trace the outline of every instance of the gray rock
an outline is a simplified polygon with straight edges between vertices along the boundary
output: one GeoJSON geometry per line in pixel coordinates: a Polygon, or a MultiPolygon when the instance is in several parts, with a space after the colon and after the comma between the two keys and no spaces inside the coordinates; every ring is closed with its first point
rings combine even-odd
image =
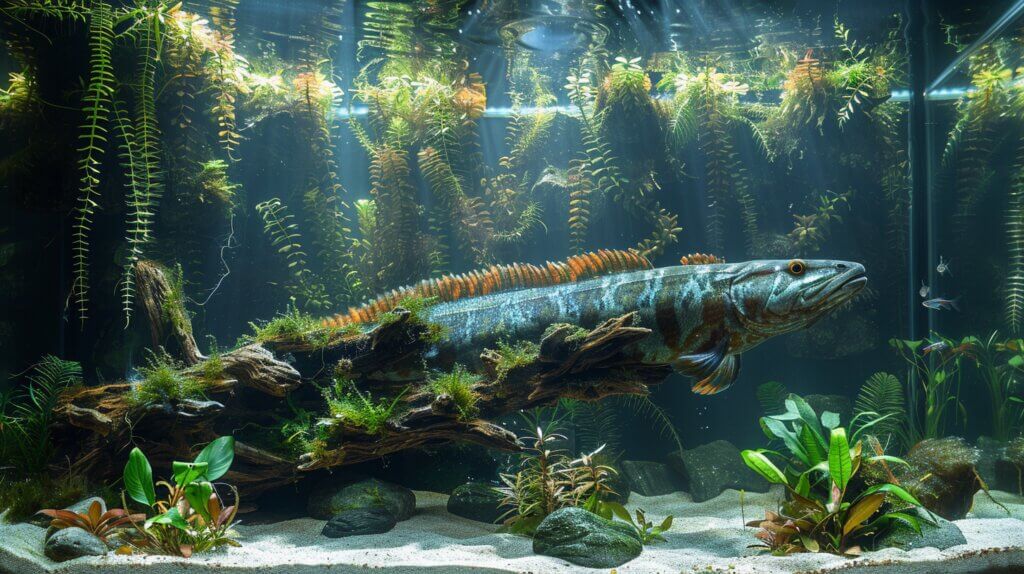
{"type": "Polygon", "coordinates": [[[832,395],[812,394],[804,397],[805,400],[819,417],[826,411],[836,413],[840,415],[840,421],[842,426],[849,425],[852,415],[852,403],[848,397],[841,395],[832,395]]]}
{"type": "Polygon", "coordinates": [[[632,491],[644,496],[652,496],[670,494],[684,489],[684,483],[680,476],[672,471],[665,464],[648,461],[631,461],[627,460],[620,462],[621,474],[632,491]]]}
{"type": "Polygon", "coordinates": [[[742,460],[739,449],[724,439],[683,451],[681,455],[677,452],[670,453],[667,458],[667,465],[680,474],[689,485],[689,491],[695,503],[712,499],[728,488],[756,492],[768,492],[769,484],[748,468],[742,460]]]}
{"type": "MultiPolygon", "coordinates": [[[[977,465],[977,471],[990,489],[1009,490],[1010,484],[1003,484],[1005,478],[997,471],[1001,461],[1005,461],[1007,443],[987,436],[981,436],[977,439],[976,448],[981,452],[977,465]]],[[[1014,475],[1011,485],[1016,488],[1016,477],[1014,475]]]]}
{"type": "Polygon", "coordinates": [[[44,554],[53,561],[61,562],[85,556],[101,556],[108,552],[107,545],[97,537],[78,527],[73,527],[58,530],[45,542],[44,554]]]}
{"type": "Polygon", "coordinates": [[[310,494],[307,506],[308,514],[316,519],[329,520],[345,510],[379,507],[387,508],[399,522],[410,518],[415,510],[416,499],[412,491],[404,487],[371,478],[351,484],[340,486],[333,481],[326,480],[317,485],[310,494]]]}
{"type": "Polygon", "coordinates": [[[455,488],[447,503],[447,510],[452,514],[473,520],[493,524],[507,511],[500,506],[504,496],[492,486],[484,483],[470,482],[455,488]]]}
{"type": "Polygon", "coordinates": [[[547,516],[539,525],[534,535],[533,550],[536,554],[551,556],[563,559],[577,565],[593,568],[611,568],[619,566],[639,556],[642,551],[641,541],[632,528],[620,522],[609,521],[581,508],[567,507],[558,510],[547,516]]]}
{"type": "Polygon", "coordinates": [[[968,543],[963,534],[955,524],[933,514],[934,521],[921,511],[917,511],[921,524],[921,535],[905,524],[899,521],[885,534],[876,539],[875,544],[876,549],[893,547],[908,550],[919,548],[932,547],[942,550],[968,543]],[[930,519],[934,524],[930,523],[930,519]]]}
{"type": "Polygon", "coordinates": [[[347,510],[343,511],[327,522],[322,531],[322,535],[331,538],[338,538],[361,535],[385,533],[391,530],[396,524],[395,516],[387,509],[382,507],[372,507],[347,510]]]}
{"type": "Polygon", "coordinates": [[[979,471],[990,489],[996,489],[1020,495],[1024,490],[1024,449],[1024,437],[1017,437],[1006,443],[993,442],[1004,445],[1002,449],[997,451],[998,456],[993,462],[992,474],[991,478],[982,471],[982,466],[986,461],[986,450],[983,446],[983,442],[980,438],[977,445],[982,452],[982,457],[978,464],[979,471]]]}

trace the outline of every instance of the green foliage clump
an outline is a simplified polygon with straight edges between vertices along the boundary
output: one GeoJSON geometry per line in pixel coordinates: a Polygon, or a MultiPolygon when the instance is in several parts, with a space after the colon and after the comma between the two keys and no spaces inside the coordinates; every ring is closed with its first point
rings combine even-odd
{"type": "Polygon", "coordinates": [[[180,264],[169,270],[167,274],[169,289],[165,296],[160,309],[164,319],[177,329],[186,333],[192,333],[191,319],[185,305],[184,274],[180,264]]]}
{"type": "Polygon", "coordinates": [[[617,472],[610,466],[602,463],[599,456],[604,449],[604,444],[591,453],[573,459],[562,449],[555,448],[555,444],[567,439],[555,431],[563,420],[556,407],[547,420],[541,420],[547,409],[536,409],[530,414],[522,414],[525,424],[534,431],[523,437],[528,445],[514,472],[499,475],[505,486],[498,489],[505,497],[500,505],[511,507],[503,516],[504,526],[514,533],[532,534],[543,519],[559,508],[572,506],[581,507],[610,520],[615,512],[609,498],[616,495],[610,484],[617,472]]]}
{"type": "Polygon", "coordinates": [[[227,172],[229,164],[221,159],[215,159],[200,163],[200,171],[197,177],[199,187],[202,192],[198,199],[202,202],[210,202],[229,210],[235,205],[235,194],[240,185],[230,181],[227,172]]]}
{"type": "Polygon", "coordinates": [[[496,365],[496,382],[503,382],[508,373],[515,369],[528,365],[534,361],[539,355],[539,345],[530,341],[521,341],[511,344],[505,341],[499,341],[497,351],[499,355],[499,359],[496,365]]]}
{"type": "Polygon", "coordinates": [[[51,429],[54,419],[54,412],[60,395],[65,389],[81,384],[82,374],[80,365],[76,362],[63,360],[48,354],[40,362],[33,366],[27,378],[28,384],[23,388],[0,394],[0,460],[4,460],[5,474],[33,476],[45,472],[52,456],[51,429]]]}
{"type": "Polygon", "coordinates": [[[203,399],[209,382],[203,377],[198,377],[190,373],[179,363],[165,353],[152,353],[147,360],[147,364],[138,369],[141,378],[133,384],[129,399],[132,404],[138,405],[155,404],[186,399],[203,399]]]}
{"type": "Polygon", "coordinates": [[[459,418],[464,420],[472,418],[479,412],[476,406],[479,399],[478,393],[472,387],[481,381],[481,377],[470,372],[460,364],[456,364],[451,372],[438,375],[429,379],[429,385],[432,392],[436,395],[446,395],[450,397],[459,413],[459,418]]]}
{"type": "Polygon", "coordinates": [[[227,473],[234,459],[234,437],[224,436],[209,443],[191,463],[176,461],[172,464],[173,480],[154,483],[150,462],[139,448],[133,448],[123,471],[123,482],[126,494],[134,501],[149,508],[155,514],[148,518],[144,515],[129,515],[129,521],[135,530],[128,537],[129,547],[148,553],[187,557],[226,546],[240,546],[236,539],[238,534],[232,529],[240,501],[237,489],[229,485],[234,503],[227,506],[213,484],[227,473]],[[158,499],[155,492],[159,486],[167,491],[165,499],[158,499]]]}
{"type": "Polygon", "coordinates": [[[306,343],[317,349],[325,348],[338,338],[359,333],[360,327],[354,324],[339,328],[335,327],[325,327],[321,320],[308,313],[304,313],[294,306],[290,306],[285,313],[280,314],[262,325],[249,323],[253,333],[247,336],[244,340],[259,343],[288,341],[306,343]]]}
{"type": "Polygon", "coordinates": [[[767,415],[776,415],[785,411],[785,401],[790,394],[784,385],[776,381],[769,381],[758,386],[755,393],[758,402],[763,412],[767,415]]]}
{"type": "Polygon", "coordinates": [[[402,309],[409,312],[410,316],[408,320],[409,324],[422,326],[427,329],[421,337],[424,342],[434,344],[439,343],[444,337],[447,331],[444,326],[427,320],[425,314],[427,309],[437,303],[438,299],[434,297],[419,297],[414,296],[403,298],[399,301],[394,310],[388,311],[380,315],[377,320],[378,325],[389,325],[399,320],[400,316],[396,309],[402,309]]]}
{"type": "Polygon", "coordinates": [[[893,481],[868,486],[854,477],[867,465],[892,463],[906,465],[901,459],[883,454],[864,456],[861,434],[884,418],[862,425],[848,437],[846,430],[840,426],[838,413],[825,412],[818,416],[802,398],[791,394],[787,399],[785,413],[761,418],[761,426],[769,436],[782,442],[788,454],[763,449],[742,451],[742,457],[747,466],[770,482],[784,486],[789,495],[777,512],[768,510],[764,519],[747,523],[761,529],[756,535],[762,547],[777,555],[805,552],[825,552],[843,555],[859,555],[862,551],[861,545],[901,522],[920,532],[920,520],[905,509],[923,506],[913,495],[893,481]],[[769,455],[782,459],[786,466],[781,469],[769,459],[769,455]]]}
{"type": "Polygon", "coordinates": [[[344,378],[338,377],[332,385],[324,390],[323,394],[328,406],[331,416],[339,420],[346,426],[363,429],[367,434],[378,435],[385,433],[387,422],[400,416],[404,406],[400,404],[403,397],[408,391],[408,386],[390,400],[385,398],[376,400],[368,393],[359,390],[353,381],[344,378]]]}
{"type": "Polygon", "coordinates": [[[57,477],[49,474],[42,474],[22,479],[15,479],[5,476],[0,476],[0,511],[6,510],[4,517],[7,521],[14,522],[24,521],[43,508],[64,508],[81,500],[89,494],[88,485],[82,477],[72,474],[57,477]]]}
{"type": "Polygon", "coordinates": [[[882,371],[871,376],[860,389],[854,407],[854,416],[866,421],[878,420],[871,432],[887,443],[908,448],[906,433],[906,409],[902,384],[894,375],[882,371]]]}

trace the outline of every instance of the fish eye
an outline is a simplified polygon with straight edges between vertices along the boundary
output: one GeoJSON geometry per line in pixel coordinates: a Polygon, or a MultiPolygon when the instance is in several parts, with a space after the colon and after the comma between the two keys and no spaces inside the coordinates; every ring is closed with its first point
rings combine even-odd
{"type": "Polygon", "coordinates": [[[806,268],[806,264],[801,260],[796,259],[789,262],[788,266],[788,270],[791,275],[797,276],[801,275],[805,272],[806,268]]]}

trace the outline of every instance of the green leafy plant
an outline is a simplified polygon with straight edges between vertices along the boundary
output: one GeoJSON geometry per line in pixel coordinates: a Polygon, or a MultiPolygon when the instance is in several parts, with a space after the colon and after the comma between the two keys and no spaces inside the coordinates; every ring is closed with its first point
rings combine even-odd
{"type": "Polygon", "coordinates": [[[45,509],[37,512],[51,518],[50,527],[57,529],[76,527],[87,531],[106,543],[109,536],[118,529],[133,523],[145,520],[145,514],[132,514],[121,508],[109,509],[104,512],[100,501],[94,500],[85,513],[78,513],[70,510],[58,509],[45,509]]]}
{"type": "Polygon", "coordinates": [[[865,464],[884,463],[907,464],[898,458],[885,455],[863,456],[860,435],[883,419],[879,418],[864,424],[849,437],[835,413],[823,412],[820,419],[803,399],[792,394],[786,401],[787,412],[761,419],[762,426],[770,437],[780,439],[788,451],[788,455],[763,449],[745,450],[741,454],[747,466],[771,483],[783,485],[788,493],[778,512],[767,512],[765,518],[747,523],[762,530],[756,535],[765,548],[778,555],[802,552],[826,552],[854,556],[862,552],[862,543],[900,521],[920,532],[919,518],[900,510],[921,505],[911,494],[895,483],[881,483],[865,488],[862,481],[853,479],[865,464]],[[770,455],[786,461],[784,470],[771,461],[770,455]],[[890,511],[883,509],[889,496],[897,502],[890,511]]]}
{"type": "Polygon", "coordinates": [[[871,376],[860,389],[854,405],[853,413],[860,421],[867,422],[878,420],[871,432],[888,442],[904,448],[909,447],[906,426],[906,407],[902,384],[898,378],[889,373],[879,372],[871,376]]]}
{"type": "Polygon", "coordinates": [[[456,364],[452,371],[431,377],[428,381],[431,392],[438,397],[444,395],[449,397],[457,410],[461,420],[467,420],[475,417],[478,411],[476,405],[480,397],[473,387],[482,381],[482,378],[470,372],[460,364],[456,364]]]}
{"type": "Polygon", "coordinates": [[[72,295],[80,319],[83,323],[87,319],[89,290],[88,264],[89,256],[89,237],[99,194],[101,160],[104,152],[111,102],[115,87],[115,80],[111,60],[111,53],[114,41],[114,18],[110,5],[103,1],[98,1],[90,12],[89,36],[90,40],[90,68],[89,85],[82,103],[87,116],[80,129],[79,140],[81,144],[79,164],[81,175],[78,203],[76,207],[73,234],[73,272],[72,295]]]}
{"type": "Polygon", "coordinates": [[[607,504],[610,506],[615,517],[620,519],[630,525],[636,532],[642,543],[646,545],[656,542],[664,542],[665,538],[661,536],[671,528],[674,518],[672,515],[667,516],[660,524],[656,525],[647,519],[645,511],[639,508],[635,508],[635,520],[621,503],[613,502],[607,504]]]}
{"type": "Polygon", "coordinates": [[[238,490],[231,486],[234,504],[225,506],[213,483],[229,471],[234,457],[234,438],[228,436],[216,439],[206,446],[192,463],[174,461],[172,465],[173,482],[161,481],[154,483],[151,465],[141,450],[135,447],[131,452],[123,474],[124,490],[131,499],[153,510],[156,514],[144,519],[135,519],[135,515],[128,515],[135,532],[129,539],[129,545],[142,551],[186,557],[226,545],[239,546],[232,528],[239,504],[238,490]],[[157,487],[167,490],[166,498],[158,500],[156,496],[157,487]]]}
{"type": "Polygon", "coordinates": [[[405,388],[392,398],[375,399],[368,393],[359,390],[355,383],[342,377],[336,377],[335,383],[323,391],[331,416],[345,426],[360,429],[371,435],[378,435],[386,432],[388,422],[400,416],[404,406],[402,400],[410,387],[405,388]]]}
{"type": "Polygon", "coordinates": [[[515,369],[531,364],[537,357],[539,353],[539,345],[531,341],[519,341],[513,344],[503,340],[498,342],[497,347],[497,351],[499,359],[495,365],[495,382],[502,383],[509,373],[515,369]]]}
{"type": "MultiPolygon", "coordinates": [[[[554,432],[560,419],[553,415],[547,424],[536,424],[534,433],[523,437],[527,444],[526,453],[521,459],[517,470],[513,473],[502,473],[500,477],[505,486],[498,488],[505,496],[500,506],[512,507],[503,516],[504,525],[512,532],[523,534],[531,534],[545,517],[560,508],[571,505],[572,497],[566,489],[564,474],[568,467],[569,460],[563,449],[553,449],[553,443],[565,440],[565,436],[554,432]]],[[[536,414],[532,421],[527,417],[527,424],[540,423],[536,414]]]]}
{"type": "Polygon", "coordinates": [[[48,354],[32,367],[27,377],[28,383],[24,388],[0,394],[0,455],[14,473],[32,476],[46,471],[53,453],[53,447],[50,439],[52,427],[55,421],[54,410],[57,406],[60,393],[70,387],[81,384],[82,374],[80,365],[76,362],[63,360],[48,354]]]}
{"type": "Polygon", "coordinates": [[[140,379],[133,384],[129,400],[135,405],[158,404],[176,401],[202,399],[210,381],[205,377],[191,373],[166,353],[167,352],[150,353],[146,365],[138,368],[140,379]]]}
{"type": "Polygon", "coordinates": [[[783,384],[775,381],[769,381],[758,386],[755,393],[758,402],[763,412],[768,415],[776,415],[785,411],[786,407],[785,402],[790,393],[783,384]]]}
{"type": "Polygon", "coordinates": [[[278,315],[263,324],[250,323],[252,334],[245,336],[244,340],[258,343],[279,342],[285,342],[309,345],[315,349],[321,349],[330,346],[333,342],[342,337],[359,333],[361,328],[355,324],[340,328],[334,327],[325,327],[321,319],[300,310],[295,306],[289,306],[285,312],[278,315]]]}
{"type": "Polygon", "coordinates": [[[1000,340],[998,332],[994,332],[985,340],[970,338],[964,340],[971,345],[972,355],[976,360],[976,364],[989,396],[991,433],[992,437],[1001,441],[1007,441],[1019,435],[1024,427],[1024,401],[1015,393],[1019,385],[1019,379],[1024,373],[1024,340],[1018,339],[1000,340]]]}
{"type": "Polygon", "coordinates": [[[956,341],[935,334],[932,341],[891,339],[890,344],[908,365],[908,373],[906,382],[907,418],[907,444],[915,444],[926,438],[938,438],[946,435],[950,422],[951,414],[955,425],[957,416],[961,417],[961,424],[966,425],[967,411],[959,397],[960,392],[962,359],[971,353],[971,341],[967,339],[956,341]]]}

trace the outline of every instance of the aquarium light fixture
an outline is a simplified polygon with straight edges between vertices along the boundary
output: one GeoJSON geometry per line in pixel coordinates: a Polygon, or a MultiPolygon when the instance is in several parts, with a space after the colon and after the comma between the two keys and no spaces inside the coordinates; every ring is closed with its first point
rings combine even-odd
{"type": "MultiPolygon", "coordinates": [[[[1018,19],[1024,9],[1024,0],[1018,0],[981,36],[967,48],[960,53],[939,75],[929,86],[925,91],[925,97],[931,98],[943,90],[938,88],[972,56],[996,37],[1018,19]]],[[[950,88],[954,91],[958,88],[950,88]]]]}
{"type": "MultiPolygon", "coordinates": [[[[521,115],[534,115],[544,113],[559,113],[572,116],[578,115],[578,109],[574,106],[569,105],[539,106],[526,106],[516,109],[512,107],[503,106],[486,108],[482,116],[488,118],[508,118],[517,113],[521,115]]],[[[973,88],[945,88],[929,92],[928,99],[939,100],[956,100],[973,91],[973,88]]],[[[364,106],[357,107],[342,107],[336,108],[336,116],[340,119],[346,119],[354,117],[362,117],[368,115],[368,108],[364,106]]],[[[896,89],[891,92],[890,100],[900,102],[906,102],[910,100],[911,93],[910,89],[896,89]]],[[[659,96],[666,100],[672,96],[659,96]]]]}

